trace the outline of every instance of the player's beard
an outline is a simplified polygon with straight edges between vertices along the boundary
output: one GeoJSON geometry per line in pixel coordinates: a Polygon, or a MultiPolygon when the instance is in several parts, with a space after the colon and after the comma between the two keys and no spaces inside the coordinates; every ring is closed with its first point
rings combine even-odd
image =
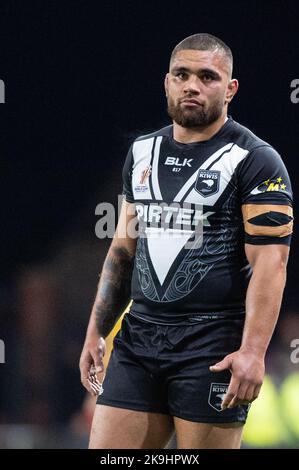
{"type": "Polygon", "coordinates": [[[211,124],[217,120],[221,115],[223,111],[223,103],[219,100],[210,105],[208,109],[203,106],[199,106],[195,108],[183,109],[180,103],[175,104],[172,98],[168,96],[168,106],[167,110],[170,117],[178,124],[183,127],[188,128],[203,128],[211,124]]]}

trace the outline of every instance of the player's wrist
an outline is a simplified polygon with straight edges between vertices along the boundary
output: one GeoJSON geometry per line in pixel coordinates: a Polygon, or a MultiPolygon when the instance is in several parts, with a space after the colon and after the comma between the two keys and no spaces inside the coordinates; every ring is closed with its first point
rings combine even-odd
{"type": "Polygon", "coordinates": [[[266,352],[266,348],[263,347],[259,345],[251,344],[242,344],[239,350],[242,353],[249,354],[252,356],[254,356],[261,360],[264,360],[266,352]]]}
{"type": "Polygon", "coordinates": [[[101,336],[102,335],[99,335],[98,331],[95,331],[87,333],[84,344],[86,346],[97,344],[98,344],[99,340],[101,336]]]}

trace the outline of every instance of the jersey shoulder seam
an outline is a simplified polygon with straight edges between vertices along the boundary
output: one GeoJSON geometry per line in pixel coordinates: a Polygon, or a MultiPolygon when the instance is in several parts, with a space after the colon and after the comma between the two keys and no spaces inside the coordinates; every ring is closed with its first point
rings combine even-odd
{"type": "Polygon", "coordinates": [[[172,125],[168,125],[170,126],[166,126],[161,129],[157,131],[155,131],[149,134],[142,135],[138,137],[133,141],[136,142],[149,139],[154,137],[165,136],[165,137],[169,136],[169,132],[172,127],[172,125]]]}

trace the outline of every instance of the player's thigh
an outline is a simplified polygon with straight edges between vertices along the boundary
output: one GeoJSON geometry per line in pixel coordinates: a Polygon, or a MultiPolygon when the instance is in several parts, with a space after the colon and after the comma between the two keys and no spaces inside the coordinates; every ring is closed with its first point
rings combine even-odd
{"type": "Polygon", "coordinates": [[[95,411],[91,431],[89,449],[110,449],[114,448],[131,449],[139,449],[148,448],[157,449],[165,447],[173,434],[174,429],[173,418],[165,414],[145,412],[113,407],[104,405],[97,405],[95,411]]]}
{"type": "Polygon", "coordinates": [[[177,448],[182,449],[190,448],[195,449],[239,449],[241,445],[241,441],[243,428],[243,423],[203,423],[189,421],[175,417],[174,420],[177,442],[177,448]]]}

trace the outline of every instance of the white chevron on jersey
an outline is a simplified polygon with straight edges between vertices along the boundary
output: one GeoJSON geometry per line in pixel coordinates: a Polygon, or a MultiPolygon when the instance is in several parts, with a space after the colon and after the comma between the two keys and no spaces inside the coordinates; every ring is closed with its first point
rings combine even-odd
{"type": "MultiPolygon", "coordinates": [[[[229,151],[224,153],[222,157],[218,160],[210,167],[209,166],[209,171],[221,171],[219,188],[218,192],[209,196],[202,198],[201,202],[205,201],[205,204],[210,206],[215,204],[226,188],[229,183],[238,164],[248,155],[249,151],[240,147],[236,144],[234,144],[229,151]]],[[[200,196],[198,192],[193,188],[184,201],[190,203],[194,202],[198,202],[200,196]]],[[[201,167],[201,169],[207,169],[206,161],[201,167]]]]}
{"type": "Polygon", "coordinates": [[[162,230],[153,228],[146,228],[148,247],[150,258],[160,283],[162,285],[167,275],[169,270],[176,258],[178,254],[185,245],[188,240],[193,233],[191,230],[178,230],[174,231],[173,229],[162,230]]]}
{"type": "MultiPolygon", "coordinates": [[[[170,229],[162,232],[147,229],[147,244],[151,261],[161,285],[162,285],[170,269],[178,255],[185,245],[193,232],[188,230],[182,230],[180,236],[176,233],[174,238],[172,234],[174,230],[170,229]]],[[[214,205],[227,186],[237,166],[247,155],[248,151],[233,143],[229,143],[222,147],[211,155],[201,166],[201,170],[209,168],[212,171],[220,171],[220,178],[219,191],[215,194],[204,198],[193,188],[184,201],[188,203],[203,203],[210,206],[214,205]]],[[[133,148],[134,161],[133,186],[134,196],[139,199],[152,199],[152,195],[149,187],[142,193],[136,193],[135,188],[138,184],[138,175],[140,175],[146,166],[150,164],[152,154],[154,139],[149,139],[135,142],[133,148]]],[[[151,177],[154,196],[156,200],[162,200],[158,177],[158,168],[160,149],[163,136],[159,136],[156,140],[151,177]]],[[[199,169],[196,171],[183,186],[174,199],[175,202],[183,201],[184,196],[196,181],[199,169]]]]}

